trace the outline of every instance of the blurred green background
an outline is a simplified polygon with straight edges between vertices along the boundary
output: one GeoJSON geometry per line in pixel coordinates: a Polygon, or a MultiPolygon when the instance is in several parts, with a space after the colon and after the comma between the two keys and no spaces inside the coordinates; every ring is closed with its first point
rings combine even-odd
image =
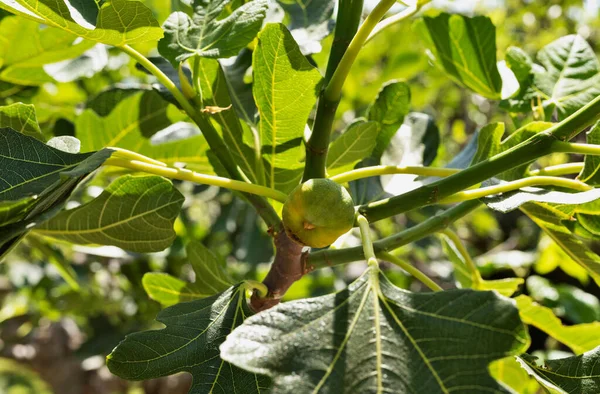
{"type": "MultiPolygon", "coordinates": [[[[146,272],[165,272],[191,282],[194,274],[186,260],[184,246],[192,240],[202,242],[226,262],[229,273],[235,278],[263,279],[273,252],[266,230],[252,209],[230,193],[217,188],[178,183],[186,198],[182,217],[176,222],[177,240],[167,251],[150,255],[133,254],[114,247],[90,247],[72,246],[29,235],[0,266],[0,393],[15,394],[44,393],[69,394],[186,394],[190,379],[186,376],[176,376],[143,383],[129,383],[113,377],[104,366],[104,357],[127,333],[161,326],[153,321],[161,306],[148,298],[140,282],[146,272]]],[[[442,138],[434,166],[443,166],[457,155],[479,127],[493,121],[504,121],[511,131],[531,118],[513,118],[498,105],[458,86],[439,70],[430,65],[422,43],[411,28],[411,22],[388,29],[365,46],[351,72],[338,113],[337,130],[363,114],[383,84],[394,79],[409,81],[413,111],[430,114],[442,138]]],[[[455,229],[467,245],[485,278],[523,277],[527,279],[521,291],[554,311],[567,325],[600,320],[600,288],[547,237],[519,211],[503,215],[481,208],[456,224],[455,229]]],[[[434,1],[422,12],[431,16],[443,10],[490,17],[497,27],[498,60],[502,60],[508,46],[519,46],[532,56],[545,45],[567,34],[581,34],[598,54],[600,34],[599,0],[534,1],[508,0],[454,1],[434,1]]],[[[152,82],[122,52],[99,45],[95,52],[81,58],[65,82],[47,81],[29,86],[0,81],[0,105],[20,102],[35,103],[38,119],[46,135],[73,135],[73,122],[87,102],[110,85],[152,82]]],[[[425,271],[445,288],[455,287],[452,270],[438,238],[432,237],[398,250],[396,255],[425,271]]],[[[315,296],[338,290],[361,273],[365,263],[358,262],[333,270],[320,270],[304,277],[291,288],[285,299],[315,296]]],[[[377,236],[386,237],[437,212],[434,207],[376,223],[377,236]]],[[[532,351],[541,356],[566,353],[567,349],[532,327],[532,351]]],[[[107,171],[77,192],[76,200],[85,201],[96,195],[115,175],[107,171]]],[[[397,269],[389,267],[389,277],[400,287],[416,291],[424,290],[421,285],[397,269]]],[[[162,23],[171,11],[171,0],[145,0],[162,23]]],[[[332,38],[325,39],[322,52],[312,58],[323,69],[332,38]]],[[[336,243],[336,247],[358,245],[358,236],[352,232],[336,243]]],[[[566,159],[554,154],[545,164],[561,163],[566,159]]],[[[401,178],[390,180],[389,188],[402,187],[401,178]]],[[[152,46],[138,48],[151,54],[152,46]]],[[[1,18],[13,18],[4,12],[1,18]]]]}

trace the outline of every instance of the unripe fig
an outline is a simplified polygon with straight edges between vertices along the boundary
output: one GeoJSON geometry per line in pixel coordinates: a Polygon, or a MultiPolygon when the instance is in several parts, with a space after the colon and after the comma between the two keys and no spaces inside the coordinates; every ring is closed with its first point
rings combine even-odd
{"type": "Polygon", "coordinates": [[[307,246],[320,248],[328,246],[353,227],[355,212],[353,200],[345,188],[331,180],[319,178],[310,180],[298,186],[290,193],[283,207],[283,224],[288,234],[297,241],[307,246]]]}

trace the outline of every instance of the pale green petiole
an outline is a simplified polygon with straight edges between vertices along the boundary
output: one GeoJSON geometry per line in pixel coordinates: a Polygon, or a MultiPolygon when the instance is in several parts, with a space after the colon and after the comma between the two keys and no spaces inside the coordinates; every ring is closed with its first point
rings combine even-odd
{"type": "Polygon", "coordinates": [[[370,230],[369,223],[365,217],[361,215],[357,215],[357,221],[361,234],[362,243],[365,257],[369,266],[378,267],[378,263],[377,258],[374,251],[372,240],[370,234],[370,230]]]}
{"type": "Polygon", "coordinates": [[[273,199],[282,203],[287,199],[287,195],[274,189],[249,183],[211,175],[202,174],[186,169],[160,166],[153,164],[136,160],[130,160],[119,158],[108,158],[104,165],[114,166],[157,175],[163,176],[167,178],[193,182],[203,184],[226,188],[237,191],[249,193],[273,199]]]}
{"type": "Polygon", "coordinates": [[[545,176],[533,176],[497,185],[470,190],[458,192],[437,202],[443,204],[455,203],[470,200],[482,198],[488,196],[517,190],[525,187],[538,186],[551,186],[567,188],[582,191],[592,190],[592,187],[582,182],[575,180],[557,177],[545,176]]]}
{"type": "Polygon", "coordinates": [[[421,282],[433,291],[442,291],[443,289],[429,277],[415,267],[409,264],[397,257],[389,253],[386,252],[382,252],[377,254],[381,259],[392,263],[405,271],[421,282]]]}

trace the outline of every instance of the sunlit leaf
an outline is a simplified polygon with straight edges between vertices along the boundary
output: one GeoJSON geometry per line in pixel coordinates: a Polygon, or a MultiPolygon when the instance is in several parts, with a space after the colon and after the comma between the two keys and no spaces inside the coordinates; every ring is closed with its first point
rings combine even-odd
{"type": "Polygon", "coordinates": [[[45,141],[37,121],[34,105],[29,104],[15,103],[11,105],[0,107],[0,127],[8,127],[23,134],[37,139],[41,141],[45,141]]]}
{"type": "Polygon", "coordinates": [[[545,307],[534,302],[529,296],[521,295],[516,298],[517,305],[522,321],[527,324],[534,326],[569,347],[575,354],[580,354],[600,346],[600,337],[598,333],[600,329],[600,322],[596,322],[569,326],[565,326],[554,314],[551,309],[545,307]]]}
{"type": "Polygon", "coordinates": [[[35,86],[55,80],[44,70],[42,66],[77,57],[92,47],[96,43],[84,40],[76,42],[77,36],[70,32],[46,26],[42,27],[38,23],[18,17],[5,17],[0,23],[0,64],[2,68],[0,72],[0,79],[6,81],[21,85],[31,85],[35,86]]]}
{"type": "Polygon", "coordinates": [[[521,366],[515,357],[508,357],[503,359],[495,361],[490,364],[490,373],[495,379],[509,387],[516,393],[521,394],[538,394],[540,387],[533,378],[531,378],[525,370],[521,366]]]}
{"type": "Polygon", "coordinates": [[[529,83],[522,87],[518,97],[509,101],[509,107],[512,111],[529,112],[533,110],[550,120],[555,111],[560,121],[570,115],[600,94],[600,64],[594,51],[584,38],[578,35],[568,35],[555,40],[540,50],[537,55],[537,61],[541,64],[533,64],[529,83]]]}
{"type": "MultiPolygon", "coordinates": [[[[259,36],[258,44],[254,53],[253,62],[254,77],[253,90],[260,116],[259,128],[263,155],[270,164],[268,177],[272,188],[283,189],[277,185],[289,181],[290,177],[287,171],[301,169],[303,163],[299,160],[303,157],[304,149],[301,144],[308,116],[315,103],[320,89],[321,75],[302,54],[289,32],[283,25],[269,24],[263,30],[259,36]]],[[[294,185],[286,185],[285,189],[289,189],[294,185]]]]}
{"type": "Polygon", "coordinates": [[[202,99],[204,106],[211,106],[225,109],[209,116],[217,123],[224,141],[232,155],[236,163],[248,177],[251,181],[257,183],[262,174],[258,175],[258,171],[263,169],[257,167],[255,148],[244,142],[252,139],[251,135],[244,138],[244,131],[235,110],[231,108],[232,104],[226,79],[220,65],[216,60],[210,59],[196,59],[199,63],[198,68],[199,72],[200,84],[202,91],[202,99]]]}
{"type": "Polygon", "coordinates": [[[268,5],[267,0],[255,0],[248,2],[223,19],[219,18],[230,0],[193,0],[194,13],[192,17],[183,12],[174,12],[163,25],[165,35],[158,45],[159,53],[174,64],[181,62],[194,55],[213,58],[227,58],[235,55],[251,41],[255,38],[262,25],[268,5]]]}
{"type": "Polygon", "coordinates": [[[161,39],[163,33],[153,15],[151,10],[139,1],[131,0],[108,0],[103,2],[101,6],[97,5],[95,1],[84,2],[72,0],[54,1],[30,0],[15,0],[18,4],[44,21],[47,25],[57,27],[89,40],[117,46],[161,39]]]}
{"type": "Polygon", "coordinates": [[[112,373],[122,378],[130,380],[142,380],[165,376],[185,371],[193,375],[193,381],[189,394],[195,394],[215,392],[232,393],[261,393],[267,390],[268,380],[264,377],[244,371],[226,362],[219,357],[219,346],[233,329],[241,324],[246,317],[252,314],[246,303],[244,286],[236,285],[217,295],[204,299],[178,304],[161,311],[157,317],[158,321],[165,324],[165,328],[161,330],[141,332],[127,336],[113,351],[107,358],[107,364],[112,373]]]}
{"type": "Polygon", "coordinates": [[[506,392],[488,373],[488,365],[491,361],[521,352],[528,344],[528,336],[518,317],[517,311],[510,301],[492,292],[476,292],[469,290],[457,290],[432,293],[412,293],[396,288],[382,275],[372,268],[345,290],[335,294],[285,303],[249,318],[229,336],[221,348],[221,355],[224,359],[249,371],[268,374],[274,379],[273,393],[302,393],[325,392],[348,393],[379,392],[412,392],[435,393],[459,391],[468,386],[472,392],[506,392]]]}
{"type": "Polygon", "coordinates": [[[160,143],[152,143],[162,135],[154,135],[159,131],[169,126],[178,128],[177,124],[172,125],[168,113],[169,105],[153,92],[146,92],[133,95],[122,99],[107,117],[101,117],[92,109],[85,110],[76,120],[75,124],[77,137],[82,141],[82,151],[96,150],[105,147],[110,146],[128,149],[172,165],[178,162],[187,164],[189,168],[203,172],[209,172],[213,171],[205,154],[208,146],[203,136],[197,135],[183,140],[160,143]],[[149,141],[145,136],[154,136],[149,141]]]}
{"type": "Polygon", "coordinates": [[[37,233],[79,244],[89,244],[112,245],[136,252],[158,252],[170,246],[175,237],[173,224],[180,211],[184,198],[174,187],[170,181],[158,176],[137,176],[126,175],[119,178],[109,185],[100,196],[88,203],[61,213],[37,228],[37,233]]]}

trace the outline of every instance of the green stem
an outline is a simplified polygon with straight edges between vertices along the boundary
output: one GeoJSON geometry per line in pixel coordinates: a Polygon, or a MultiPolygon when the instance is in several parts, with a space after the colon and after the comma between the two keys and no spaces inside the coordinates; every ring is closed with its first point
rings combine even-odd
{"type": "Polygon", "coordinates": [[[327,100],[336,101],[340,100],[343,85],[362,47],[377,24],[385,15],[396,2],[396,0],[381,0],[367,17],[356,33],[338,65],[325,90],[324,96],[327,100]]]}
{"type": "Polygon", "coordinates": [[[529,171],[529,175],[534,176],[544,175],[547,176],[556,176],[574,174],[580,173],[584,167],[584,163],[580,162],[574,163],[568,163],[551,166],[536,170],[529,171]]]}
{"type": "Polygon", "coordinates": [[[412,265],[405,262],[399,258],[389,253],[383,252],[378,253],[378,257],[384,260],[394,264],[402,269],[407,272],[425,285],[430,289],[435,292],[444,290],[441,287],[425,274],[412,265]]]}
{"type": "Polygon", "coordinates": [[[446,168],[439,168],[416,166],[408,166],[404,167],[398,166],[387,166],[381,165],[377,166],[365,167],[349,171],[330,177],[331,180],[337,182],[335,183],[343,184],[360,179],[369,177],[393,174],[409,174],[423,176],[429,176],[446,177],[462,171],[460,169],[446,168]]]}
{"type": "Polygon", "coordinates": [[[105,161],[104,165],[115,166],[166,177],[172,179],[187,181],[203,184],[221,187],[265,197],[284,203],[287,198],[285,194],[273,189],[249,183],[216,176],[197,173],[190,170],[178,168],[159,166],[152,164],[135,160],[130,160],[118,158],[110,158],[105,161]]]}
{"type": "Polygon", "coordinates": [[[587,191],[594,188],[582,182],[575,180],[557,177],[545,176],[533,176],[497,185],[459,192],[438,201],[441,204],[447,204],[482,198],[488,196],[517,190],[525,187],[538,186],[553,186],[567,188],[582,191],[587,191]]]}
{"type": "Polygon", "coordinates": [[[167,164],[132,151],[126,149],[115,147],[108,147],[107,149],[113,150],[111,157],[116,158],[121,158],[129,160],[134,160],[164,167],[168,165],[167,164]]]}
{"type": "MultiPolygon", "coordinates": [[[[477,200],[471,200],[457,205],[420,223],[397,234],[374,242],[373,247],[376,255],[382,252],[388,252],[410,243],[416,241],[445,228],[455,221],[466,215],[482,204],[477,200]]],[[[330,249],[313,252],[307,257],[306,266],[315,269],[339,265],[364,259],[365,255],[362,247],[353,247],[342,249],[330,249]]]]}
{"type": "MultiPolygon", "coordinates": [[[[303,182],[313,178],[326,178],[326,163],[327,153],[336,112],[340,100],[328,100],[322,91],[319,98],[314,122],[311,135],[305,146],[306,152],[306,162],[303,177],[303,182]]],[[[325,84],[329,83],[358,29],[360,23],[363,7],[363,0],[340,0],[339,4],[333,43],[329,57],[325,79],[325,84]]]]}
{"type": "Polygon", "coordinates": [[[600,155],[600,145],[590,144],[575,143],[565,142],[556,142],[554,148],[554,152],[571,153],[575,154],[592,155],[600,155]]]}
{"type": "Polygon", "coordinates": [[[462,257],[471,273],[471,279],[473,283],[473,288],[478,289],[482,281],[481,276],[477,267],[461,240],[455,232],[449,229],[445,229],[439,232],[445,235],[455,246],[457,250],[462,257]]]}
{"type": "Polygon", "coordinates": [[[361,234],[362,244],[364,256],[370,266],[377,266],[378,264],[370,234],[370,227],[368,222],[364,216],[358,215],[357,220],[361,234]]]}
{"type": "MultiPolygon", "coordinates": [[[[158,81],[166,87],[191,119],[198,125],[211,149],[232,179],[246,182],[247,178],[235,163],[228,148],[219,134],[206,116],[193,107],[183,94],[171,80],[157,67],[143,55],[128,45],[118,47],[136,60],[142,66],[156,77],[158,81]]],[[[272,206],[265,199],[260,196],[249,194],[244,194],[244,196],[255,208],[266,223],[278,231],[282,229],[281,221],[272,206]]]]}
{"type": "Polygon", "coordinates": [[[385,19],[376,26],[368,37],[364,44],[367,43],[384,30],[410,17],[419,11],[424,5],[428,4],[432,0],[426,0],[422,1],[417,1],[417,5],[409,6],[398,13],[390,17],[385,19]]]}
{"type": "Polygon", "coordinates": [[[585,106],[564,120],[545,131],[537,134],[516,146],[449,177],[418,188],[398,196],[360,206],[358,211],[371,222],[412,210],[424,206],[433,204],[453,194],[468,188],[507,170],[530,163],[543,156],[555,152],[554,145],[562,140],[571,138],[581,132],[600,118],[600,95],[585,106]]]}

